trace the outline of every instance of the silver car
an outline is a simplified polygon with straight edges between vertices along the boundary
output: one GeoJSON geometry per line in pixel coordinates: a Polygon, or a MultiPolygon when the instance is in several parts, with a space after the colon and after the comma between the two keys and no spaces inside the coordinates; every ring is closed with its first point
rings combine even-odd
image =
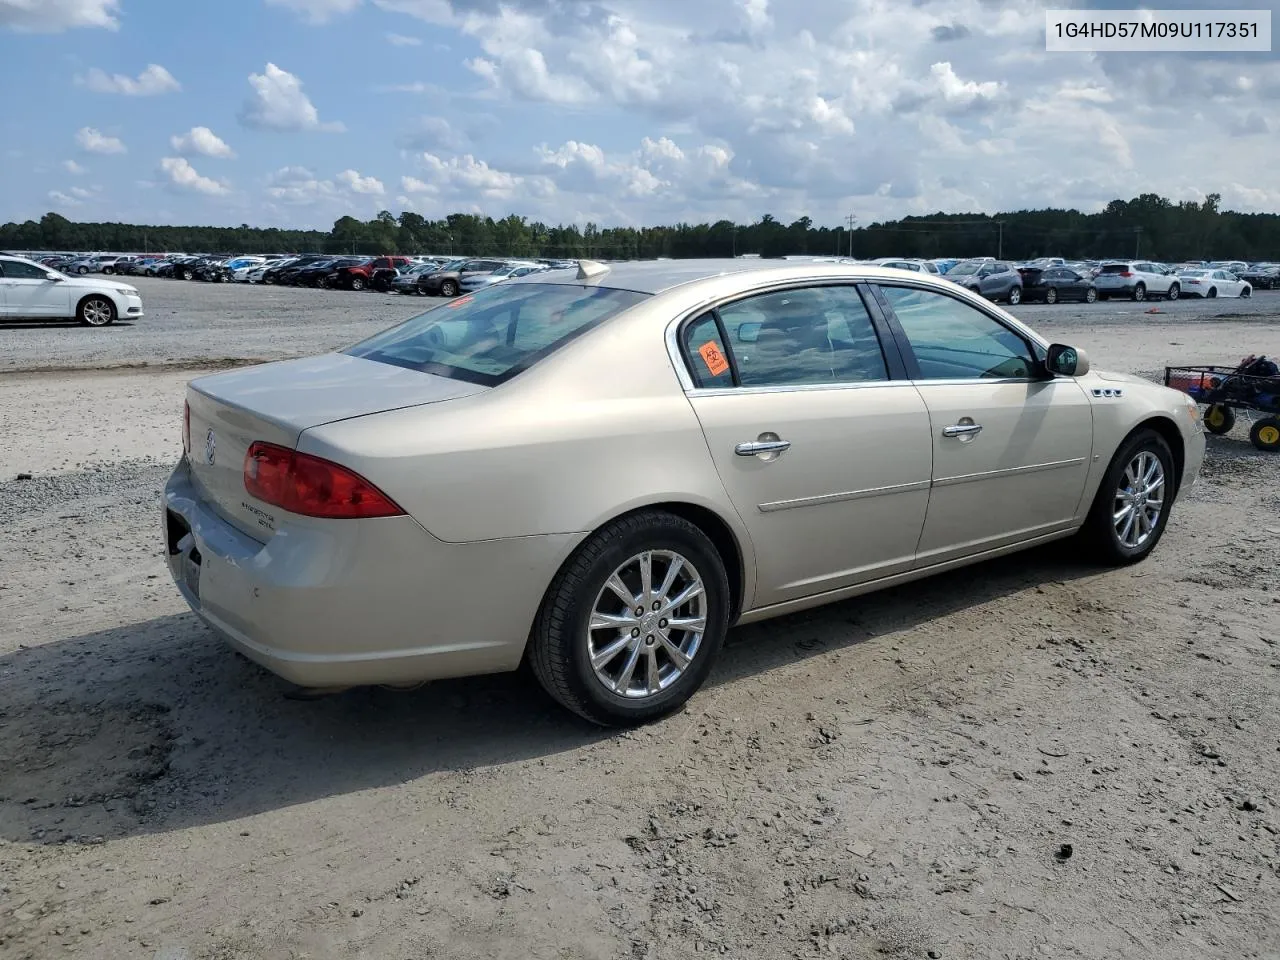
{"type": "Polygon", "coordinates": [[[393,684],[515,669],[524,661],[554,699],[590,720],[611,725],[643,722],[675,710],[707,679],[730,626],[791,613],[1075,534],[1103,564],[1141,561],[1161,539],[1176,498],[1197,476],[1205,445],[1197,409],[1186,395],[1133,377],[1094,371],[1081,351],[1049,343],[987,300],[943,279],[866,265],[736,260],[595,264],[512,279],[430,310],[339,353],[246,368],[197,379],[188,386],[183,456],[164,490],[163,529],[172,578],[193,609],[238,650],[290,681],[313,689],[393,684]]]}

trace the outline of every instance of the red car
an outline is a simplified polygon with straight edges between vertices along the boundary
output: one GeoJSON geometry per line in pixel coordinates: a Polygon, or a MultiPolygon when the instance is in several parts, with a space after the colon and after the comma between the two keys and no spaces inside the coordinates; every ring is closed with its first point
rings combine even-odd
{"type": "Polygon", "coordinates": [[[394,256],[373,257],[361,263],[340,267],[326,277],[325,282],[327,286],[356,290],[362,290],[369,286],[375,271],[382,270],[396,270],[412,263],[408,257],[394,256]]]}

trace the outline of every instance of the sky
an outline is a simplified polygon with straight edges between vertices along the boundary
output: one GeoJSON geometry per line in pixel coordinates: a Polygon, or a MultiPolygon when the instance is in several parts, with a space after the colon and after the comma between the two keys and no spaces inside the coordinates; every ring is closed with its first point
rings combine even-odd
{"type": "MultiPolygon", "coordinates": [[[[802,217],[833,227],[851,213],[860,224],[914,214],[1068,207],[1094,212],[1111,200],[1155,192],[1179,201],[1221,193],[1223,209],[1280,212],[1280,62],[1275,54],[1045,53],[1043,3],[1022,0],[449,0],[0,0],[0,58],[7,94],[0,127],[0,221],[36,219],[51,209],[73,220],[327,228],[339,217],[412,210],[432,218],[462,212],[611,226],[802,217]]],[[[1275,8],[1246,0],[1161,0],[1163,8],[1275,8]]]]}

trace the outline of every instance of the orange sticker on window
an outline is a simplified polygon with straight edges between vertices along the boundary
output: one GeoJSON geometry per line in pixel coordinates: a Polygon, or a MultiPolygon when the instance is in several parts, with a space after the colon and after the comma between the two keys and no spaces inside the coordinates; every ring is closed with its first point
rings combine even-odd
{"type": "Polygon", "coordinates": [[[703,360],[711,376],[718,376],[729,370],[729,363],[715,342],[709,341],[698,348],[698,352],[703,360]]]}
{"type": "Polygon", "coordinates": [[[448,302],[447,306],[450,308],[457,308],[469,303],[473,302],[474,298],[470,295],[465,295],[467,296],[460,297],[448,302]]]}

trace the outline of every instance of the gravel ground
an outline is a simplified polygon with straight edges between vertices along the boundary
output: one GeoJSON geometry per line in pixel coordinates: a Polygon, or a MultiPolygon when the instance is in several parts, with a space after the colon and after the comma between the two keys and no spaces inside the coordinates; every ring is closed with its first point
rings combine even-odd
{"type": "MultiPolygon", "coordinates": [[[[0,328],[8,367],[62,371],[0,373],[0,845],[0,956],[186,959],[327,957],[431,958],[932,957],[1246,958],[1280,956],[1280,565],[1280,458],[1256,453],[1241,434],[1211,440],[1207,465],[1153,557],[1133,569],[1081,567],[1061,545],[735,632],[709,684],[681,714],[634,733],[589,729],[555,709],[520,674],[437,684],[409,694],[367,689],[312,703],[284,698],[286,686],[223,647],[178,600],[159,555],[157,496],[177,449],[182,381],[200,371],[170,367],[331,349],[423,307],[424,302],[381,296],[140,281],[150,316],[136,326],[96,332],[69,327],[0,328]]],[[[1242,303],[1130,305],[1019,309],[1042,332],[1086,348],[1099,366],[1150,373],[1167,362],[1231,361],[1250,351],[1275,352],[1276,297],[1242,303]]]]}

